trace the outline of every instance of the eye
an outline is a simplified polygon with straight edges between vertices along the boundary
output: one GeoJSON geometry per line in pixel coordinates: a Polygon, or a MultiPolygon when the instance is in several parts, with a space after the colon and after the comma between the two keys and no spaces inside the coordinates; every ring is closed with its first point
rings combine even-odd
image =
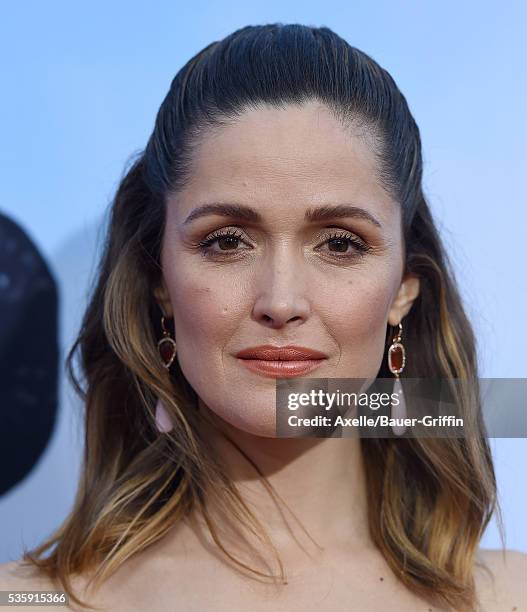
{"type": "Polygon", "coordinates": [[[328,245],[328,250],[336,259],[359,257],[365,255],[370,249],[369,245],[357,236],[348,232],[334,232],[326,236],[324,242],[320,244],[317,248],[326,244],[328,245]]]}
{"type": "Polygon", "coordinates": [[[243,236],[239,231],[232,229],[226,230],[218,230],[209,235],[203,240],[199,242],[199,246],[205,254],[212,255],[238,251],[238,244],[243,240],[243,236]],[[214,243],[217,243],[219,249],[215,249],[211,248],[214,243]]]}
{"type": "MultiPolygon", "coordinates": [[[[216,230],[198,243],[198,247],[202,250],[204,256],[213,258],[234,256],[244,250],[248,250],[252,248],[243,238],[243,234],[238,230],[233,228],[216,230]],[[240,243],[248,244],[248,249],[239,249],[240,243]],[[212,247],[216,244],[217,248],[212,247]]],[[[315,248],[322,250],[320,247],[327,244],[328,248],[325,252],[330,254],[335,259],[351,259],[363,256],[370,250],[370,246],[357,236],[349,232],[343,231],[339,231],[328,234],[324,236],[325,240],[315,248]]]]}

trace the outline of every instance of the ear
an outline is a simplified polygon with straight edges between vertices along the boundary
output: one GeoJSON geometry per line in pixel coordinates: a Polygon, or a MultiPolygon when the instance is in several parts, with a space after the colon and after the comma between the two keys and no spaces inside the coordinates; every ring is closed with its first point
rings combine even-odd
{"type": "Polygon", "coordinates": [[[409,274],[404,276],[389,313],[388,319],[388,323],[393,326],[397,326],[410,310],[413,303],[419,294],[420,286],[419,277],[409,274]]]}
{"type": "Polygon", "coordinates": [[[163,278],[161,281],[161,285],[154,289],[154,295],[163,314],[167,318],[171,318],[173,314],[172,306],[169,293],[163,278]]]}

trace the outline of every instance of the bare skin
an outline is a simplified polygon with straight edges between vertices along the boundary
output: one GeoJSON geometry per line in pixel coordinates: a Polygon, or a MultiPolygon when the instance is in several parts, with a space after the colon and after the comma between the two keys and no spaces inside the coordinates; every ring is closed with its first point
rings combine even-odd
{"type": "MultiPolygon", "coordinates": [[[[222,612],[251,609],[257,612],[271,609],[286,612],[301,610],[322,612],[340,612],[345,609],[360,611],[365,610],[439,612],[439,608],[412,595],[402,587],[374,552],[364,552],[360,560],[350,561],[349,556],[341,566],[331,564],[323,557],[319,557],[317,565],[308,570],[298,571],[289,584],[274,588],[239,577],[219,563],[204,555],[195,556],[192,548],[194,536],[182,526],[178,539],[189,548],[178,556],[167,557],[163,547],[154,546],[147,552],[140,553],[128,561],[96,592],[86,590],[86,577],[73,579],[74,592],[105,612],[159,611],[188,612],[222,612]]],[[[492,579],[478,567],[475,571],[476,591],[481,602],[478,612],[522,612],[527,610],[527,593],[525,582],[527,571],[527,554],[512,550],[503,551],[479,549],[478,558],[492,571],[492,579]]],[[[45,591],[62,590],[61,586],[53,583],[31,570],[20,567],[19,561],[0,565],[0,591],[45,591]]],[[[80,612],[81,608],[71,602],[65,609],[80,612]]],[[[16,609],[29,610],[34,608],[21,606],[16,609]]],[[[56,610],[56,607],[42,606],[47,610],[56,610]]]]}
{"type": "MultiPolygon", "coordinates": [[[[328,357],[312,375],[333,378],[375,378],[383,359],[386,327],[402,321],[419,293],[419,279],[404,275],[400,209],[378,181],[376,163],[367,134],[352,136],[322,106],[312,103],[299,108],[252,110],[202,142],[196,153],[192,181],[182,193],[169,197],[162,252],[163,284],[155,294],[164,313],[174,319],[180,367],[200,398],[200,408],[251,457],[310,535],[306,534],[288,513],[285,521],[250,465],[211,428],[210,434],[232,478],[278,548],[287,573],[288,583],[275,587],[251,580],[219,558],[200,520],[183,522],[156,544],[127,561],[89,601],[107,610],[212,611],[260,610],[329,612],[345,610],[421,611],[440,610],[405,589],[367,535],[366,477],[357,438],[329,439],[275,437],[275,381],[245,369],[235,354],[238,350],[261,344],[296,344],[323,351],[328,357]],[[259,221],[208,214],[186,223],[188,216],[205,204],[220,202],[247,205],[262,216],[259,221]],[[306,211],[334,205],[353,205],[363,215],[328,218],[314,222],[305,220],[306,211]],[[233,249],[223,249],[226,243],[216,239],[205,255],[199,244],[217,230],[236,231],[240,239],[233,249]],[[352,240],[344,252],[329,237],[336,233],[352,240]],[[356,248],[357,240],[370,248],[361,256],[356,248]]],[[[527,609],[527,596],[520,577],[527,575],[527,555],[508,550],[508,567],[502,564],[494,551],[481,551],[481,556],[493,569],[497,579],[495,595],[483,573],[475,575],[485,612],[527,609]]],[[[212,503],[210,512],[219,520],[227,549],[261,571],[266,571],[264,560],[243,547],[230,530],[228,521],[212,503]]],[[[44,588],[46,583],[16,571],[16,564],[3,565],[0,583],[3,589],[44,588]]],[[[73,584],[81,595],[86,582],[84,577],[73,584]]]]}

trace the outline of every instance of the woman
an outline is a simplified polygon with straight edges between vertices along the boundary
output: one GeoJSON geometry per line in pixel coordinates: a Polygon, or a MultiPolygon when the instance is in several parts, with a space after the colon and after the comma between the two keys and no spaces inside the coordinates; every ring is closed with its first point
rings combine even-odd
{"type": "Polygon", "coordinates": [[[403,96],[386,70],[328,29],[278,24],[246,27],[208,46],[179,70],[159,111],[153,135],[118,187],[97,282],[77,340],[67,359],[73,379],[72,358],[79,348],[86,387],[76,384],[86,404],[86,442],[82,480],[72,513],[53,537],[16,564],[3,569],[3,588],[66,588],[74,606],[84,603],[110,610],[291,610],[478,610],[525,609],[527,594],[519,578],[527,573],[526,555],[516,552],[481,551],[477,546],[497,504],[495,475],[482,424],[476,438],[280,438],[276,436],[275,380],[280,377],[371,378],[399,375],[386,357],[397,329],[406,354],[404,376],[460,378],[459,410],[466,415],[480,412],[474,338],[422,189],[422,163],[419,131],[403,96]]]}

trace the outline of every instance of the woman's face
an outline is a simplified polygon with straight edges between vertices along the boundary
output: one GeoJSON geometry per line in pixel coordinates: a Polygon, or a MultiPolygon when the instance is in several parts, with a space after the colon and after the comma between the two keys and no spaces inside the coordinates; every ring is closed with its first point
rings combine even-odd
{"type": "Polygon", "coordinates": [[[404,246],[402,239],[400,207],[381,187],[373,152],[366,136],[353,136],[342,128],[325,107],[315,102],[279,110],[269,107],[247,111],[238,121],[207,136],[196,151],[191,184],[168,199],[166,226],[162,248],[163,288],[155,294],[166,315],[174,317],[177,356],[181,369],[203,403],[221,419],[246,432],[262,436],[275,436],[275,374],[255,371],[250,362],[236,356],[240,350],[261,345],[309,347],[326,355],[312,371],[292,375],[322,378],[374,378],[383,361],[387,324],[396,325],[407,313],[418,292],[417,278],[402,279],[404,246]],[[231,210],[205,212],[201,207],[220,204],[231,206],[231,210]],[[241,206],[245,214],[235,212],[241,206]]]}

